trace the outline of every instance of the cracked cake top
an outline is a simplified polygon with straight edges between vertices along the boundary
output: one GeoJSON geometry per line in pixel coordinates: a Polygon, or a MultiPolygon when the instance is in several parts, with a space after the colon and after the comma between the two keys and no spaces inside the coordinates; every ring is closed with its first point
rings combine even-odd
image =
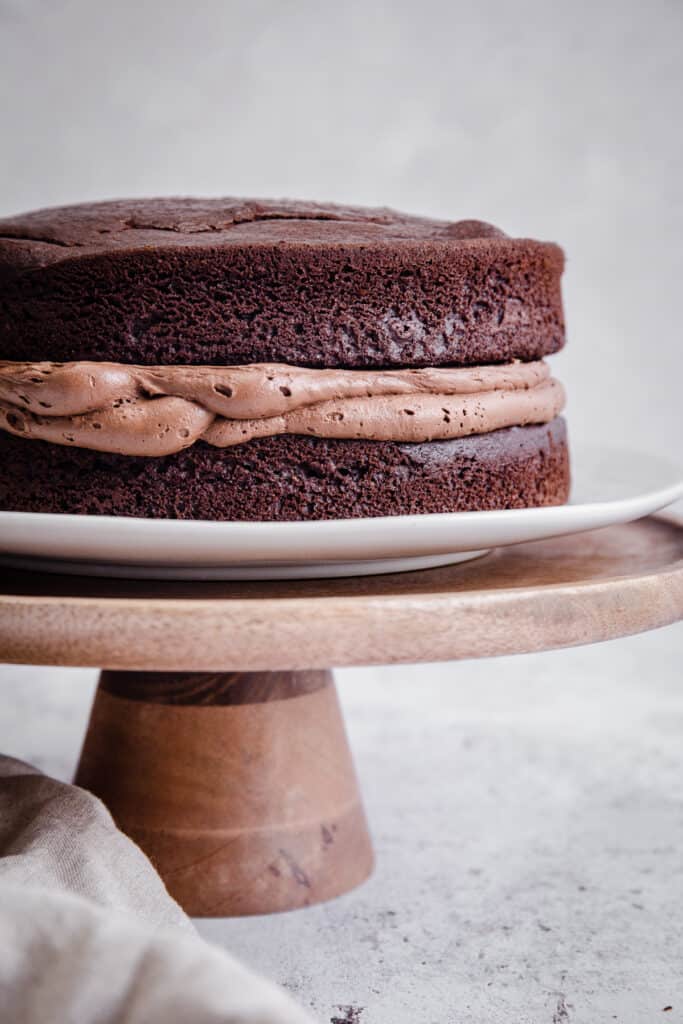
{"type": "Polygon", "coordinates": [[[457,366],[536,359],[560,349],[565,340],[559,280],[563,269],[563,252],[552,243],[510,238],[494,226],[478,220],[445,221],[407,215],[393,210],[285,200],[163,198],[109,201],[42,210],[0,220],[0,360],[108,360],[147,365],[176,363],[222,365],[272,361],[323,367],[457,366]]]}

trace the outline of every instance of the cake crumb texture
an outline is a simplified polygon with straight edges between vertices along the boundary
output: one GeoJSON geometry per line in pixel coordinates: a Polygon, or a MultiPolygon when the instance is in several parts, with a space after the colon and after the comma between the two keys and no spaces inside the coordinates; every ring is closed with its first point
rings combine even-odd
{"type": "Polygon", "coordinates": [[[46,210],[0,220],[0,359],[23,361],[105,360],[146,364],[230,365],[273,361],[308,366],[369,367],[463,365],[539,359],[558,350],[565,342],[560,283],[564,257],[555,244],[507,237],[498,228],[480,221],[447,222],[375,209],[287,201],[166,199],[117,201],[46,210]]]}
{"type": "Polygon", "coordinates": [[[460,439],[413,444],[349,440],[325,440],[294,435],[260,439],[220,450],[201,442],[176,454],[153,459],[102,453],[39,441],[28,441],[0,432],[0,458],[4,471],[0,479],[0,509],[7,510],[184,519],[229,520],[289,520],[346,518],[421,513],[514,508],[560,504],[568,500],[569,462],[564,419],[558,418],[543,426],[515,427],[460,439]]]}

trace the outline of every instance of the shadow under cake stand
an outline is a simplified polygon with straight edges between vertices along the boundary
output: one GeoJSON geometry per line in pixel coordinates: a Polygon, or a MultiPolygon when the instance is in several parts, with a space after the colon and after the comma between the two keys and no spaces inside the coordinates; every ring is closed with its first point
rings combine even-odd
{"type": "Polygon", "coordinates": [[[281,911],[329,899],[359,884],[372,871],[372,847],[333,681],[328,666],[425,662],[528,652],[595,642],[667,625],[683,617],[683,526],[651,517],[635,523],[498,550],[467,564],[399,574],[334,580],[237,583],[126,581],[9,570],[0,586],[0,658],[5,662],[100,667],[102,671],[75,781],[102,797],[119,825],[152,859],[171,893],[192,916],[220,916],[281,911]]]}

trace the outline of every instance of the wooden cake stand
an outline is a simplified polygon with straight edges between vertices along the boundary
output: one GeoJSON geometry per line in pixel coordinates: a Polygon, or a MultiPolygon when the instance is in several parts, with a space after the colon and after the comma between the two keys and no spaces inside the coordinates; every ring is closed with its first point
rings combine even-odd
{"type": "Polygon", "coordinates": [[[241,583],[127,581],[9,571],[0,587],[0,658],[8,662],[103,667],[75,781],[102,796],[118,823],[151,857],[171,892],[190,914],[208,916],[261,913],[303,906],[338,895],[364,880],[372,869],[372,850],[355,774],[329,666],[431,661],[520,653],[600,641],[669,624],[683,616],[683,528],[672,522],[652,518],[628,525],[495,551],[476,561],[451,567],[382,576],[314,581],[241,583]]]}

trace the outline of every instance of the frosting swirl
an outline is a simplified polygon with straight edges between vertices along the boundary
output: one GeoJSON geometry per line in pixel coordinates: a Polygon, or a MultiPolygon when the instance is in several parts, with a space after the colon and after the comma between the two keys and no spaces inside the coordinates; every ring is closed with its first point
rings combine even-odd
{"type": "Polygon", "coordinates": [[[205,366],[139,366],[104,362],[36,363],[0,362],[0,428],[21,437],[128,455],[165,456],[201,440],[220,448],[275,434],[301,434],[315,437],[416,442],[455,438],[516,425],[547,422],[559,413],[564,405],[564,392],[543,361],[474,367],[385,370],[316,369],[269,363],[229,367],[205,366]]]}

